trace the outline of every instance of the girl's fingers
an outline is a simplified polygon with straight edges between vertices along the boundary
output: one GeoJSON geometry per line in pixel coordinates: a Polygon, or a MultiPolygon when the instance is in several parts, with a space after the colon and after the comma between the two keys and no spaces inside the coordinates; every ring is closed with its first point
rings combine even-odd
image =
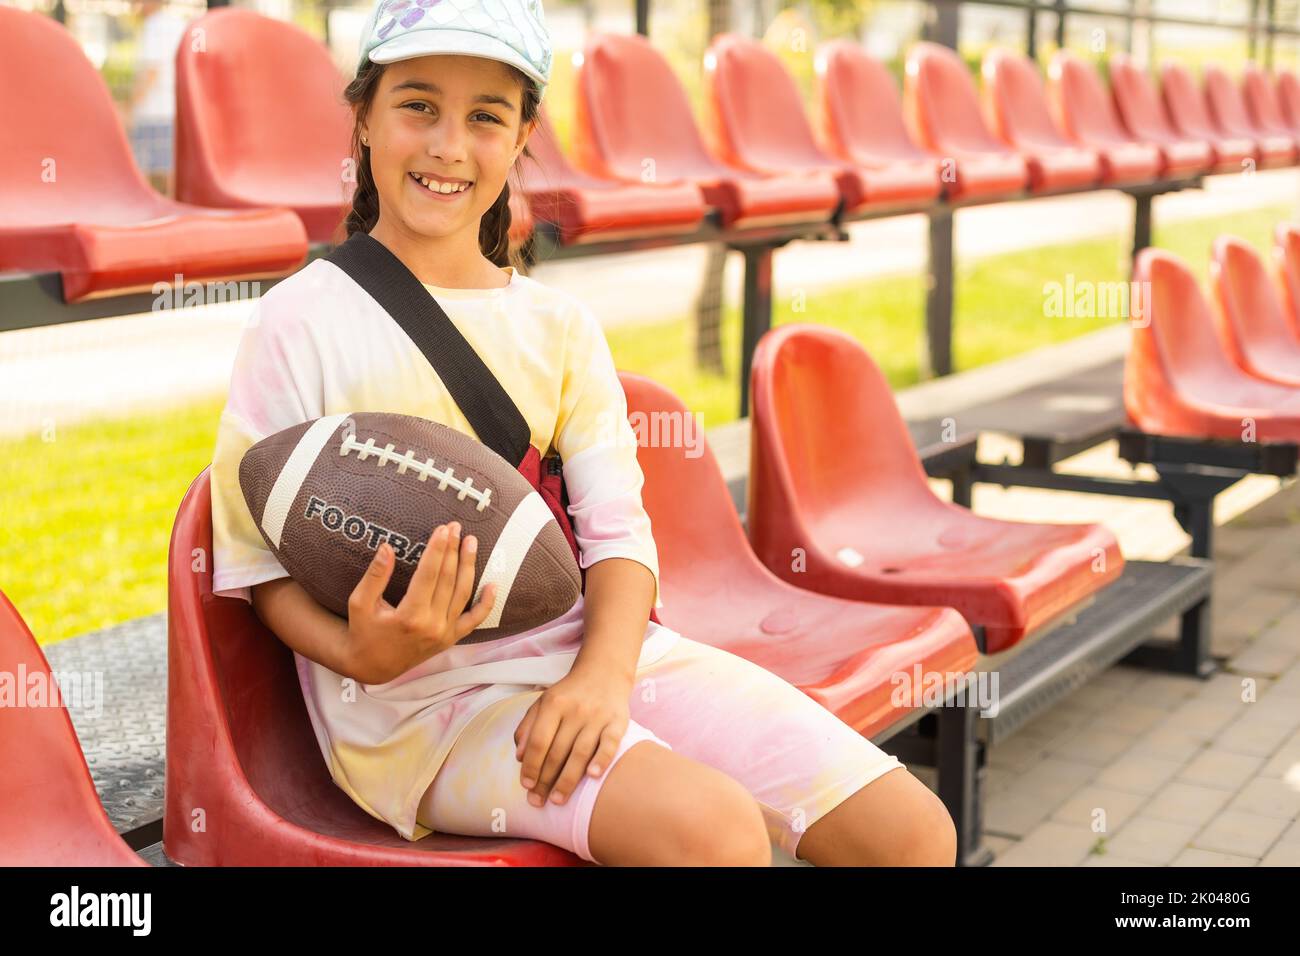
{"type": "Polygon", "coordinates": [[[533,792],[539,797],[541,801],[535,801],[532,793],[528,799],[535,805],[543,805],[548,798],[559,776],[569,759],[576,740],[583,727],[579,722],[571,719],[560,721],[551,741],[533,792]]]}
{"type": "Polygon", "coordinates": [[[495,603],[496,587],[495,582],[485,586],[483,594],[475,605],[458,618],[456,632],[458,641],[466,636],[483,622],[491,611],[495,603]]]}
{"type": "Polygon", "coordinates": [[[409,583],[401,604],[411,601],[413,607],[427,607],[431,603],[434,588],[444,556],[447,539],[447,527],[443,525],[434,529],[409,583]]]}
{"type": "Polygon", "coordinates": [[[600,725],[596,724],[587,724],[577,735],[569,755],[554,784],[550,796],[552,802],[560,804],[565,802],[583,777],[584,772],[601,742],[602,737],[600,725]]]}
{"type": "Polygon", "coordinates": [[[559,721],[548,708],[538,706],[536,716],[530,729],[522,760],[521,783],[526,789],[535,790],[539,787],[539,782],[544,762],[548,755],[559,721]]]}
{"type": "Polygon", "coordinates": [[[456,572],[459,561],[460,537],[460,524],[452,521],[448,527],[448,534],[438,575],[431,598],[431,607],[438,621],[445,622],[449,616],[449,606],[456,579],[456,572]]]}
{"type": "Polygon", "coordinates": [[[540,694],[538,699],[529,707],[516,730],[514,737],[516,745],[515,757],[522,763],[524,754],[529,738],[530,730],[535,719],[540,699],[540,694]]]}
{"type": "Polygon", "coordinates": [[[586,771],[590,776],[598,778],[611,766],[623,735],[615,733],[612,726],[607,726],[601,734],[599,746],[589,762],[586,771]]]}
{"type": "Polygon", "coordinates": [[[355,587],[349,599],[349,616],[371,613],[379,602],[391,578],[395,564],[393,551],[387,542],[382,542],[363,576],[355,587]]]}
{"type": "Polygon", "coordinates": [[[456,578],[451,600],[451,613],[458,615],[465,610],[472,595],[476,568],[477,538],[472,535],[466,535],[461,542],[456,578]]]}

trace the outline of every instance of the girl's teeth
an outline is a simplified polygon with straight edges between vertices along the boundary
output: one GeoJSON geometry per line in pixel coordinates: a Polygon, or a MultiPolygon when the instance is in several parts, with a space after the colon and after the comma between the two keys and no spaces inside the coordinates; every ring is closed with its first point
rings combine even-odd
{"type": "Polygon", "coordinates": [[[423,177],[418,177],[420,182],[427,188],[445,194],[462,191],[468,187],[469,184],[435,183],[423,177]]]}

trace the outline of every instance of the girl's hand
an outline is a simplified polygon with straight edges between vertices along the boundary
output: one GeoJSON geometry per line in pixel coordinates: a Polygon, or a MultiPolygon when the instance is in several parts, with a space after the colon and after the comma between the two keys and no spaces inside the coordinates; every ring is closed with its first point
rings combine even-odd
{"type": "Polygon", "coordinates": [[[543,807],[549,795],[555,803],[563,803],[581,780],[584,770],[597,778],[610,764],[630,721],[629,700],[632,688],[626,680],[599,668],[580,668],[575,665],[569,674],[543,692],[526,713],[515,733],[516,757],[522,761],[521,784],[530,791],[529,800],[534,806],[543,807]]]}
{"type": "Polygon", "coordinates": [[[348,611],[349,653],[352,676],[363,683],[380,684],[389,682],[435,654],[457,643],[485,619],[494,602],[495,584],[488,584],[478,604],[462,614],[471,597],[475,567],[476,539],[471,535],[460,541],[458,521],[434,530],[401,601],[395,607],[382,598],[396,564],[391,546],[383,541],[368,569],[349,597],[348,611]]]}

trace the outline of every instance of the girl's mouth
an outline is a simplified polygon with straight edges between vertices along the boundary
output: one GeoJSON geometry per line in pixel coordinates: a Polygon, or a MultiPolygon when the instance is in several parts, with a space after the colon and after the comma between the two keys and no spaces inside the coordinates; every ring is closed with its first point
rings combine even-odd
{"type": "Polygon", "coordinates": [[[408,178],[425,193],[435,198],[446,200],[454,199],[467,192],[473,186],[473,182],[449,183],[429,179],[414,172],[408,173],[408,178]]]}

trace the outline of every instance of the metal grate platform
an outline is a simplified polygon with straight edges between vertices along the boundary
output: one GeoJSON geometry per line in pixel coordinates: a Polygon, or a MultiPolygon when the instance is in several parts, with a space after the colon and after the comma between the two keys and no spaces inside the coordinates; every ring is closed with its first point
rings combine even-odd
{"type": "Polygon", "coordinates": [[[999,708],[996,716],[980,722],[989,745],[1006,738],[1030,719],[1053,706],[1144,643],[1160,624],[1210,597],[1213,566],[1209,560],[1179,558],[1166,563],[1127,561],[1123,575],[1097,596],[1097,601],[1081,612],[1073,623],[1056,628],[1036,643],[1020,651],[1012,650],[1003,664],[994,658],[981,662],[980,669],[999,671],[999,708]]]}
{"type": "Polygon", "coordinates": [[[160,840],[163,811],[167,676],[167,646],[166,613],[160,613],[42,647],[52,672],[102,675],[102,701],[97,715],[89,706],[68,708],[99,796],[115,828],[136,850],[160,840]]]}

